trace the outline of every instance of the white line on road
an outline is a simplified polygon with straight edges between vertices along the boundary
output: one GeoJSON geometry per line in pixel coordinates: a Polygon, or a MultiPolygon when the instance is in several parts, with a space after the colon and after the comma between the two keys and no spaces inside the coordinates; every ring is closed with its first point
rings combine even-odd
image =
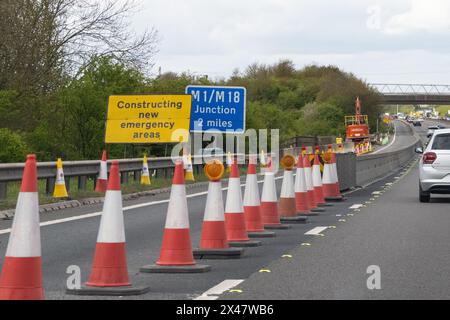
{"type": "Polygon", "coordinates": [[[221,283],[208,290],[194,300],[217,300],[221,294],[232,289],[241,284],[245,280],[226,280],[221,283]]]}
{"type": "MultiPolygon", "coordinates": [[[[101,216],[102,212],[96,212],[94,213],[86,214],[72,217],[55,220],[40,223],[41,227],[59,224],[69,222],[101,216]]],[[[135,205],[122,208],[124,212],[145,207],[168,203],[170,199],[156,201],[135,205]]],[[[187,198],[193,198],[203,196],[208,194],[208,192],[201,192],[198,193],[187,195],[187,198]]],[[[0,235],[7,234],[11,232],[11,228],[0,230],[0,235]]],[[[280,180],[284,177],[277,177],[276,180],[280,180]]],[[[227,191],[229,188],[223,188],[222,191],[227,191]]],[[[259,185],[265,181],[258,181],[259,185]]],[[[245,187],[245,184],[241,184],[241,187],[245,187]]]]}
{"type": "Polygon", "coordinates": [[[364,205],[362,204],[356,204],[352,205],[349,209],[359,209],[364,205]]]}
{"type": "Polygon", "coordinates": [[[328,227],[317,227],[305,233],[305,235],[318,235],[322,233],[324,231],[328,229],[328,227]]]}
{"type": "Polygon", "coordinates": [[[396,140],[397,133],[396,130],[397,132],[396,128],[396,124],[395,126],[395,131],[393,141],[392,139],[391,143],[384,147],[372,153],[372,154],[376,154],[392,146],[396,140]]]}

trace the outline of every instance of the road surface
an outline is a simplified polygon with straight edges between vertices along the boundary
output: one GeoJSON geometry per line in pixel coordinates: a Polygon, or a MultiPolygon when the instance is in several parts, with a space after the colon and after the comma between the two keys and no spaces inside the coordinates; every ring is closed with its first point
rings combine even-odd
{"type": "MultiPolygon", "coordinates": [[[[381,190],[386,182],[394,181],[395,174],[367,188],[350,193],[346,202],[338,203],[319,216],[311,218],[307,225],[294,225],[291,230],[277,231],[277,238],[263,240],[263,247],[247,249],[242,259],[222,261],[201,261],[212,266],[212,271],[204,274],[192,275],[139,274],[139,267],[153,263],[158,259],[167,208],[167,194],[125,203],[129,207],[125,212],[128,264],[132,282],[137,285],[146,285],[152,289],[147,294],[126,299],[195,299],[220,283],[223,291],[229,288],[223,282],[229,280],[247,280],[238,286],[243,288],[243,294],[234,295],[224,294],[221,299],[254,298],[306,299],[347,297],[354,298],[449,297],[447,285],[450,265],[448,228],[450,219],[446,202],[433,201],[430,205],[418,204],[416,169],[413,168],[388,192],[357,214],[348,208],[354,204],[362,204],[372,198],[372,192],[381,190]],[[377,264],[381,266],[383,290],[375,293],[364,289],[366,276],[365,269],[370,264],[377,264]],[[324,226],[337,226],[323,232],[324,237],[305,235],[309,230],[324,226]],[[273,273],[258,273],[263,268],[269,268],[273,273]],[[286,254],[292,254],[292,258],[280,258],[286,254]],[[302,243],[311,243],[310,247],[301,246],[302,243]],[[355,214],[352,218],[348,213],[355,214]]],[[[49,224],[41,228],[44,284],[47,299],[88,299],[65,295],[67,266],[76,265],[81,268],[83,282],[89,276],[99,224],[99,206],[60,211],[54,214],[43,214],[41,220],[49,224]]],[[[199,241],[206,195],[205,185],[189,189],[190,196],[188,200],[192,239],[195,246],[199,241]]],[[[5,255],[11,221],[0,221],[0,255],[5,255]]],[[[218,293],[207,298],[219,298],[218,293]]],[[[281,181],[276,185],[280,189],[281,181]]]]}

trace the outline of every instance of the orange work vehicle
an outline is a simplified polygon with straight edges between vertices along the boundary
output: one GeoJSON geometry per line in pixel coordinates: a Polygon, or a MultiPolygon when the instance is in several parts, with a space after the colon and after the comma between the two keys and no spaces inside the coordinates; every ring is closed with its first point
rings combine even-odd
{"type": "Polygon", "coordinates": [[[346,140],[353,142],[361,142],[369,139],[370,137],[368,118],[368,116],[360,114],[362,109],[361,104],[359,97],[357,97],[356,102],[356,110],[355,115],[351,116],[345,116],[346,134],[346,140]]]}

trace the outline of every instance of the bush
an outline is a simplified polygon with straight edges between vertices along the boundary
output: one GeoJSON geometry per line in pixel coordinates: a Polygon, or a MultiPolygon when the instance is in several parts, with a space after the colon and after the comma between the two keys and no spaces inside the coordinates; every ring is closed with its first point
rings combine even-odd
{"type": "Polygon", "coordinates": [[[11,131],[11,130],[4,128],[0,128],[0,163],[23,162],[25,159],[28,150],[27,146],[20,135],[11,131]]]}

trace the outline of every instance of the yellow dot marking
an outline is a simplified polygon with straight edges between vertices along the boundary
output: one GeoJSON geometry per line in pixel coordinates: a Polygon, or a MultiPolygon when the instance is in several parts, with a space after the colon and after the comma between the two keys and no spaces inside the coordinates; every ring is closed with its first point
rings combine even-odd
{"type": "Polygon", "coordinates": [[[334,226],[329,226],[330,229],[336,229],[338,227],[334,226]]]}
{"type": "Polygon", "coordinates": [[[282,258],[293,258],[293,256],[291,255],[283,255],[282,258]]]}
{"type": "Polygon", "coordinates": [[[312,245],[309,243],[302,243],[301,246],[305,246],[308,247],[312,245]]]}
{"type": "Polygon", "coordinates": [[[242,293],[243,291],[238,289],[234,289],[229,291],[231,293],[242,293]]]}
{"type": "Polygon", "coordinates": [[[261,273],[271,273],[271,270],[267,269],[262,269],[258,272],[261,273]]]}

